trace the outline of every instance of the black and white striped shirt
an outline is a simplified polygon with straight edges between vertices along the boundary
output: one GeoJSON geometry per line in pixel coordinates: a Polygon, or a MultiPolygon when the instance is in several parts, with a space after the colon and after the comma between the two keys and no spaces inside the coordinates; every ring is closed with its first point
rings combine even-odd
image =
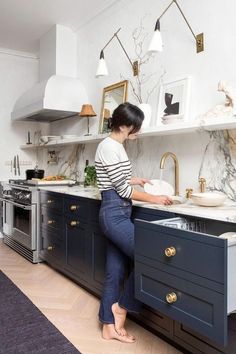
{"type": "Polygon", "coordinates": [[[131,178],[132,172],[132,167],[125,150],[122,144],[115,140],[109,137],[107,137],[99,144],[96,152],[95,159],[95,165],[97,177],[97,182],[99,190],[102,191],[114,189],[122,198],[130,198],[133,190],[129,183],[131,178]]]}

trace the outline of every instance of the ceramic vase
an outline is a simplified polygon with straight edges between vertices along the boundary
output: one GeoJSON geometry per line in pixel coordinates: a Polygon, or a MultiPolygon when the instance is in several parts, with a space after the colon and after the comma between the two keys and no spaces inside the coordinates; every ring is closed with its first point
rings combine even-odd
{"type": "Polygon", "coordinates": [[[137,106],[143,111],[144,115],[144,120],[142,124],[142,128],[149,127],[151,122],[152,109],[150,105],[151,104],[143,103],[142,103],[137,106]]]}

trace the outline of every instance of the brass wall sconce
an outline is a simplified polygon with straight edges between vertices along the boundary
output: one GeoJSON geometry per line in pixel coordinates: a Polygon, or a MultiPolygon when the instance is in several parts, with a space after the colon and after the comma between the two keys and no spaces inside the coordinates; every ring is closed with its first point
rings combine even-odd
{"type": "Polygon", "coordinates": [[[195,35],[195,34],[192,29],[184,14],[177,1],[178,0],[172,0],[172,1],[162,13],[157,20],[156,23],[153,37],[151,41],[148,50],[149,54],[150,53],[158,52],[163,50],[163,45],[160,30],[160,20],[162,17],[172,5],[174,3],[175,3],[190,30],[195,40],[196,44],[196,52],[198,53],[204,51],[204,37],[203,33],[202,33],[195,35]]]}
{"type": "Polygon", "coordinates": [[[115,37],[118,41],[126,56],[132,67],[134,77],[138,75],[139,68],[138,61],[132,62],[125,49],[123,45],[118,36],[118,32],[122,29],[120,27],[114,34],[111,38],[102,49],[100,53],[100,58],[96,74],[96,77],[106,76],[108,75],[108,71],[106,63],[104,57],[104,50],[110,43],[115,37]]]}

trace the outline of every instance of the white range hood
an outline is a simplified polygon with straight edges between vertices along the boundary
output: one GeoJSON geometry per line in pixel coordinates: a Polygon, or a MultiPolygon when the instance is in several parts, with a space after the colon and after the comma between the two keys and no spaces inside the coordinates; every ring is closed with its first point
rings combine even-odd
{"type": "Polygon", "coordinates": [[[86,91],[81,81],[76,78],[76,37],[74,32],[68,28],[60,25],[56,25],[40,39],[40,82],[22,95],[16,102],[12,113],[11,114],[12,120],[29,121],[48,122],[70,117],[79,113],[82,105],[89,102],[86,91]]]}

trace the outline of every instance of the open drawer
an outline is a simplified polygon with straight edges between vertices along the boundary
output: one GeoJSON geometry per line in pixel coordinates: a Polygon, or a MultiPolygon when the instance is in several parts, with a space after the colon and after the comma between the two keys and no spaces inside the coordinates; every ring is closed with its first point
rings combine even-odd
{"type": "Polygon", "coordinates": [[[186,217],[150,222],[135,219],[135,293],[137,298],[146,304],[174,319],[205,335],[224,346],[227,342],[227,315],[236,309],[236,278],[233,274],[236,268],[236,240],[232,242],[217,236],[227,232],[236,231],[236,225],[232,224],[205,219],[190,218],[186,217]]]}

